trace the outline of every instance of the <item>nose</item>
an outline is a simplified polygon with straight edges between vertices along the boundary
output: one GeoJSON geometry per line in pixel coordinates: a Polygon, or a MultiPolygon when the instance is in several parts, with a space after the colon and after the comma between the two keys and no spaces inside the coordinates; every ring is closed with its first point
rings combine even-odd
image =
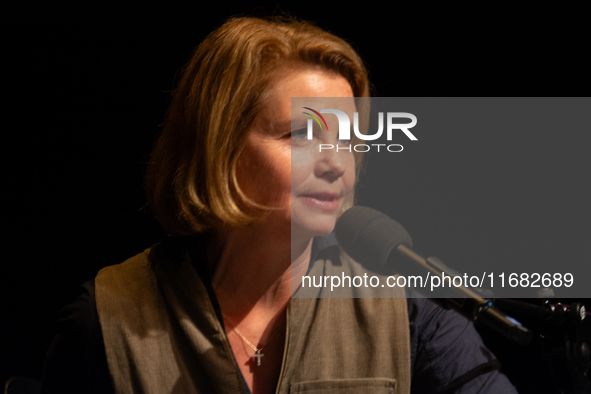
{"type": "Polygon", "coordinates": [[[324,150],[319,154],[320,156],[315,166],[315,174],[317,177],[324,178],[331,182],[335,181],[344,175],[346,168],[347,155],[352,154],[346,150],[337,152],[335,147],[329,150],[324,150]]]}

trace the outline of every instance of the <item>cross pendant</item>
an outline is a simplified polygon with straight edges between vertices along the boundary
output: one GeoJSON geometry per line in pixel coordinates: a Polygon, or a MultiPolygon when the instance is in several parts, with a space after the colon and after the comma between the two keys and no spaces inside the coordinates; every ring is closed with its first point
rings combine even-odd
{"type": "Polygon", "coordinates": [[[261,366],[261,357],[265,356],[263,355],[265,354],[261,354],[261,349],[258,349],[252,357],[257,359],[257,366],[261,366]]]}

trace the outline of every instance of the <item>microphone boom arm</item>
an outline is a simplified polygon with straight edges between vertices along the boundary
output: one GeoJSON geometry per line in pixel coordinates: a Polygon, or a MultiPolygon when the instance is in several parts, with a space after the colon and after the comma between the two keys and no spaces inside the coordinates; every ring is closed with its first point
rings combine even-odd
{"type": "MultiPolygon", "coordinates": [[[[509,318],[502,312],[494,308],[494,300],[482,297],[474,291],[463,286],[449,288],[445,298],[437,298],[423,292],[418,287],[417,291],[447,309],[453,309],[472,321],[483,323],[518,344],[525,345],[531,341],[532,335],[528,329],[509,318]]],[[[391,253],[389,259],[402,257],[414,264],[393,264],[389,266],[422,268],[422,275],[428,273],[432,276],[443,277],[443,271],[452,276],[458,276],[457,272],[449,268],[440,260],[434,257],[424,258],[403,243],[395,249],[396,253],[391,253]]],[[[409,270],[403,274],[417,274],[409,270]]]]}

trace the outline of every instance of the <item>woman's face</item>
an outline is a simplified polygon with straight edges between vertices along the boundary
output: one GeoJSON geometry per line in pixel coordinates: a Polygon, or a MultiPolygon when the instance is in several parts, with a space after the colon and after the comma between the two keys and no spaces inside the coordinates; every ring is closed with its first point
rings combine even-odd
{"type": "MultiPolygon", "coordinates": [[[[269,220],[276,223],[291,224],[292,240],[309,239],[315,236],[329,234],[333,229],[346,197],[353,189],[355,181],[355,162],[353,154],[347,150],[324,149],[319,153],[319,144],[330,144],[334,146],[347,147],[338,141],[338,121],[335,115],[324,115],[330,131],[314,127],[314,138],[308,141],[305,129],[309,116],[302,114],[303,108],[291,119],[291,97],[350,97],[347,113],[355,111],[352,88],[344,77],[317,70],[298,70],[278,80],[272,85],[268,103],[260,112],[248,136],[246,145],[239,159],[237,171],[238,183],[247,196],[258,203],[281,209],[271,212],[269,220]]],[[[339,107],[326,108],[342,108],[342,99],[339,107]]]]}

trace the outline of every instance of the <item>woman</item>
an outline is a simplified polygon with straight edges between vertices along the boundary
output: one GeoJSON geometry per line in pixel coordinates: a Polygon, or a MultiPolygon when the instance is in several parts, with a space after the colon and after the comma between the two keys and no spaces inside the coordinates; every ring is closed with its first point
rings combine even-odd
{"type": "Polygon", "coordinates": [[[345,41],[299,20],[231,19],[205,39],[187,64],[167,115],[163,132],[152,154],[146,178],[147,201],[168,235],[166,240],[119,265],[102,269],[75,304],[65,309],[60,323],[62,328],[48,354],[44,376],[44,392],[200,392],[411,392],[434,392],[462,388],[468,392],[511,392],[512,385],[491,366],[489,356],[470,323],[423,300],[292,298],[302,276],[314,269],[327,270],[337,265],[353,272],[360,266],[342,253],[331,234],[339,214],[352,205],[356,174],[362,160],[350,151],[317,151],[318,143],[348,144],[338,140],[337,128],[327,116],[328,127],[309,140],[298,130],[305,126],[305,116],[291,117],[291,97],[335,97],[347,100],[351,112],[355,110],[353,97],[369,97],[368,73],[357,55],[345,41]],[[74,378],[64,384],[66,373],[74,378]]]}

